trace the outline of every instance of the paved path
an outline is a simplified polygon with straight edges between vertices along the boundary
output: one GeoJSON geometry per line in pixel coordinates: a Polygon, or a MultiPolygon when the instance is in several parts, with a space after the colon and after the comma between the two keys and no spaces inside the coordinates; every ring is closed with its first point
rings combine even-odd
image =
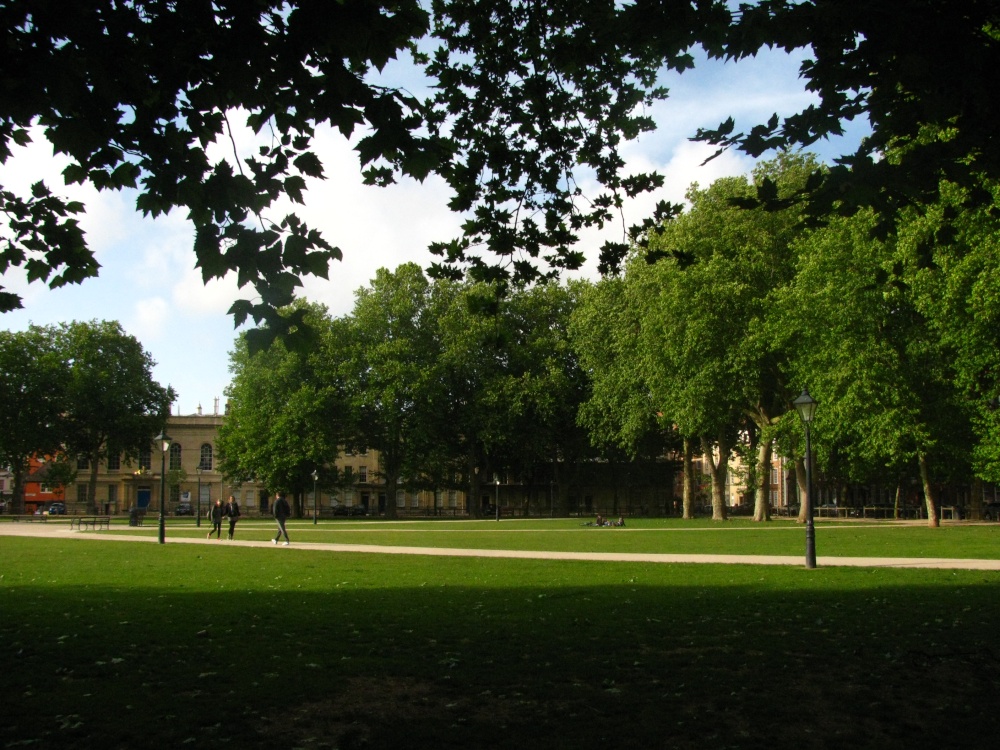
{"type": "MultiPolygon", "coordinates": [[[[295,542],[286,549],[296,550],[462,557],[582,560],[617,562],[635,562],[701,564],[738,564],[804,566],[804,556],[786,556],[632,553],[598,553],[473,549],[295,542]]],[[[936,558],[895,558],[821,557],[816,559],[818,567],[936,568],[978,570],[1000,570],[1000,560],[936,558]]],[[[67,524],[29,523],[4,523],[0,524],[0,536],[27,536],[70,539],[154,543],[158,541],[155,536],[73,531],[67,524]]],[[[272,542],[240,540],[233,541],[173,536],[167,536],[167,544],[233,545],[248,547],[272,547],[272,542]]]]}

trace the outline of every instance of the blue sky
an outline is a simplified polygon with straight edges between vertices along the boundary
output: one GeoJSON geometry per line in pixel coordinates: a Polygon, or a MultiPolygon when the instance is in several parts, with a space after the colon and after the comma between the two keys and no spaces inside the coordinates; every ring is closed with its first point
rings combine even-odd
{"type": "MultiPolygon", "coordinates": [[[[135,193],[101,193],[78,186],[64,188],[59,174],[65,163],[55,157],[39,132],[33,144],[0,167],[0,183],[21,191],[41,177],[54,190],[84,201],[88,211],[81,221],[102,268],[98,278],[53,291],[40,284],[27,284],[18,270],[3,275],[2,286],[23,296],[24,309],[0,314],[0,327],[10,330],[74,320],[118,320],[155,359],[154,378],[179,392],[173,413],[213,412],[217,398],[221,412],[230,378],[229,355],[237,333],[226,311],[234,299],[251,294],[229,278],[204,285],[194,263],[192,228],[179,212],[154,220],[143,218],[134,210],[135,193]]],[[[458,236],[460,220],[445,207],[449,196],[440,180],[406,181],[388,188],[364,187],[350,144],[335,132],[319,131],[315,148],[323,161],[327,180],[312,183],[299,213],[343,251],[344,259],[331,267],[329,280],[306,278],[300,296],[326,305],[335,316],[351,312],[355,290],[367,284],[377,269],[412,260],[426,267],[433,261],[426,248],[430,242],[458,236]]],[[[624,226],[640,222],[658,200],[681,201],[691,182],[706,186],[719,177],[750,172],[754,162],[732,152],[700,166],[712,149],[688,140],[699,127],[713,127],[732,114],[739,130],[767,120],[772,113],[791,114],[812,101],[798,77],[799,58],[773,51],[738,64],[700,61],[696,70],[664,80],[672,95],[651,111],[659,129],[626,147],[625,154],[630,170],[657,170],[667,178],[663,190],[627,204],[624,226]]],[[[621,224],[602,232],[585,235],[580,245],[589,261],[579,275],[595,277],[597,250],[606,238],[621,239],[621,224]]],[[[819,144],[813,150],[826,160],[853,148],[866,126],[859,122],[838,142],[819,144]]],[[[246,131],[238,141],[242,152],[254,148],[251,134],[246,131]]]]}

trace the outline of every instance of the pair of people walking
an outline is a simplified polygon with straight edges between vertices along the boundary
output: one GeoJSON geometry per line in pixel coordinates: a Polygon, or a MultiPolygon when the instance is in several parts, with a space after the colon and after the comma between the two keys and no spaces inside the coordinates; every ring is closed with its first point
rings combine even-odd
{"type": "Polygon", "coordinates": [[[227,504],[223,506],[221,500],[216,500],[215,505],[209,510],[209,517],[213,525],[212,530],[208,532],[207,538],[211,538],[214,533],[217,539],[221,539],[221,534],[222,518],[229,518],[228,540],[234,539],[236,525],[241,516],[239,504],[232,495],[230,496],[227,504]]]}

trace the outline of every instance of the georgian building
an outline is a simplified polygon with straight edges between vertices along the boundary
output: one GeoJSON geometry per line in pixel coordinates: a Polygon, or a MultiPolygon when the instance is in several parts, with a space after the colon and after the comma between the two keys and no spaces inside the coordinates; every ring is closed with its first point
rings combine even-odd
{"type": "MultiPolygon", "coordinates": [[[[165,512],[174,515],[179,506],[190,505],[194,511],[204,513],[216,499],[226,500],[231,494],[239,501],[245,513],[254,514],[268,511],[270,495],[276,490],[253,482],[236,484],[226,481],[218,467],[217,435],[226,417],[216,409],[213,414],[203,414],[200,408],[194,415],[170,415],[165,430],[172,442],[163,455],[154,443],[140,453],[137,460],[128,465],[119,457],[111,457],[99,466],[95,499],[99,509],[110,514],[126,513],[133,507],[158,513],[162,471],[166,472],[165,512]]],[[[385,487],[379,476],[378,451],[341,454],[336,463],[339,471],[349,470],[355,481],[350,488],[333,491],[308,492],[304,502],[304,512],[309,516],[315,507],[320,514],[383,512],[386,505],[385,487]]],[[[414,491],[399,490],[395,499],[397,510],[413,513],[465,513],[465,494],[456,490],[414,491]]],[[[89,466],[81,460],[75,484],[65,490],[68,512],[82,511],[88,506],[89,466]]]]}

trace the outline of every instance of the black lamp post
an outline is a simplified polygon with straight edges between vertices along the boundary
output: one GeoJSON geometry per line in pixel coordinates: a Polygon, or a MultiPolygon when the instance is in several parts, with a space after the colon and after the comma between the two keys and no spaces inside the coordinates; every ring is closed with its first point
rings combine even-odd
{"type": "Polygon", "coordinates": [[[317,525],[318,521],[318,496],[317,491],[318,471],[314,469],[312,473],[312,477],[314,481],[314,490],[313,494],[314,504],[314,525],[317,525]]]}
{"type": "Polygon", "coordinates": [[[159,519],[159,529],[158,540],[160,544],[165,544],[165,486],[166,456],[171,444],[171,439],[163,430],[155,439],[161,448],[161,471],[160,494],[159,519]]]}
{"type": "Polygon", "coordinates": [[[805,467],[806,477],[806,568],[816,568],[815,534],[813,516],[812,463],[810,429],[816,410],[817,404],[804,387],[802,394],[792,402],[795,407],[804,426],[806,445],[805,467]]]}
{"type": "Polygon", "coordinates": [[[198,476],[196,508],[196,527],[200,527],[201,515],[201,507],[200,503],[201,495],[201,477],[203,470],[202,464],[200,462],[196,468],[196,472],[198,476]]]}
{"type": "Polygon", "coordinates": [[[500,520],[499,491],[499,487],[500,481],[498,476],[496,479],[496,496],[495,500],[496,514],[496,521],[499,522],[500,520]]]}

